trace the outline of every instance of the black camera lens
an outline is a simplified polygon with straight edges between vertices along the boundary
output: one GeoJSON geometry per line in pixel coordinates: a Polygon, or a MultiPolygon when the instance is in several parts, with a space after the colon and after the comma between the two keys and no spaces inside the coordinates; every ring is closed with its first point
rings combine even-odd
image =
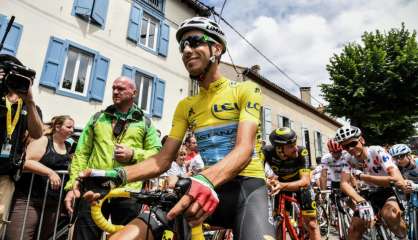
{"type": "Polygon", "coordinates": [[[31,79],[25,76],[18,74],[14,73],[16,74],[8,74],[6,80],[6,84],[9,89],[15,92],[20,93],[27,93],[29,88],[31,84],[31,79]]]}

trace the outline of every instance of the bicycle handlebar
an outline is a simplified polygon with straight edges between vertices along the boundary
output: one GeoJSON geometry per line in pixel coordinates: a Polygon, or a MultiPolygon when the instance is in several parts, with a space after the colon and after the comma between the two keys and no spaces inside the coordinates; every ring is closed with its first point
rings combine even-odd
{"type": "Polygon", "coordinates": [[[114,198],[120,198],[118,197],[126,198],[130,198],[131,196],[130,192],[129,192],[124,189],[120,188],[116,188],[111,190],[108,194],[97,202],[95,202],[91,204],[91,216],[96,225],[101,229],[112,234],[120,230],[125,226],[121,225],[115,225],[110,223],[103,215],[101,208],[103,204],[107,199],[114,198]]]}
{"type": "MultiPolygon", "coordinates": [[[[109,222],[103,215],[101,208],[103,204],[107,199],[116,198],[134,198],[139,203],[160,208],[165,211],[169,210],[178,202],[180,198],[184,193],[184,189],[177,187],[173,190],[157,190],[146,192],[141,192],[129,191],[123,188],[116,188],[112,189],[102,198],[97,202],[91,203],[91,216],[96,225],[101,229],[108,233],[112,234],[120,230],[125,226],[122,225],[115,225],[109,222]]],[[[191,228],[191,240],[203,240],[204,238],[202,225],[198,225],[198,226],[191,228]]]]}

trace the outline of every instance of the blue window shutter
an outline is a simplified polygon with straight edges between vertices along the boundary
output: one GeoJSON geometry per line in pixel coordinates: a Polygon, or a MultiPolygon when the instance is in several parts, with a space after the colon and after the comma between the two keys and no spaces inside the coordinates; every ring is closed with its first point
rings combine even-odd
{"type": "Polygon", "coordinates": [[[47,52],[43,68],[40,80],[40,85],[54,89],[58,87],[59,82],[63,69],[64,61],[66,54],[68,50],[68,42],[61,39],[55,37],[51,37],[49,43],[47,52]]]}
{"type": "Polygon", "coordinates": [[[92,82],[90,85],[90,94],[89,99],[98,101],[102,102],[104,94],[106,83],[108,72],[110,60],[109,59],[105,57],[100,55],[96,55],[95,64],[95,70],[93,75],[92,82]]]}
{"type": "Polygon", "coordinates": [[[1,41],[5,33],[6,28],[8,23],[8,19],[7,16],[5,16],[1,14],[0,15],[0,41],[1,41]]]}
{"type": "Polygon", "coordinates": [[[133,3],[132,6],[131,10],[130,15],[128,26],[128,33],[127,37],[128,39],[137,43],[139,42],[140,29],[140,25],[142,16],[142,9],[137,3],[133,3]]]}
{"type": "Polygon", "coordinates": [[[14,22],[9,32],[3,47],[3,50],[9,51],[11,55],[16,55],[19,44],[21,37],[23,29],[23,26],[20,24],[14,22]]]}
{"type": "Polygon", "coordinates": [[[169,34],[169,26],[167,23],[161,22],[160,26],[161,32],[159,42],[159,47],[158,51],[159,55],[166,57],[168,52],[169,34]]]}
{"type": "MultiPolygon", "coordinates": [[[[4,43],[3,48],[0,52],[4,54],[9,54],[15,56],[16,56],[17,51],[21,37],[23,27],[22,25],[15,22],[14,22],[8,34],[4,43]]],[[[0,41],[1,41],[5,33],[9,19],[5,16],[1,16],[0,19],[0,41]]]]}
{"type": "Polygon", "coordinates": [[[74,5],[74,13],[86,19],[87,20],[89,19],[92,11],[93,5],[94,0],[75,0],[74,5]]]}
{"type": "Polygon", "coordinates": [[[164,97],[165,93],[165,81],[159,78],[155,78],[154,85],[154,92],[153,97],[154,97],[153,101],[152,112],[152,116],[155,117],[161,118],[163,114],[164,97]]]}
{"type": "Polygon", "coordinates": [[[134,79],[134,75],[135,71],[133,67],[129,66],[124,64],[122,70],[122,76],[126,76],[132,79],[134,79]]]}
{"type": "Polygon", "coordinates": [[[108,8],[109,0],[96,0],[94,3],[94,5],[91,16],[92,20],[98,24],[99,25],[103,27],[106,21],[106,19],[108,8]]]}

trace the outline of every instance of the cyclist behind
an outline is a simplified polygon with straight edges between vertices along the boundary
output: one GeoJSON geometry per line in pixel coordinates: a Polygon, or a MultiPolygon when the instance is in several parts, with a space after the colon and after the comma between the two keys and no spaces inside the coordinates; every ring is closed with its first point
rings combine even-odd
{"type": "MultiPolygon", "coordinates": [[[[151,218],[150,225],[154,239],[160,239],[165,227],[161,224],[183,213],[191,226],[196,226],[206,219],[209,224],[226,228],[232,228],[235,239],[251,240],[258,239],[274,239],[274,231],[273,222],[269,222],[268,198],[262,161],[260,123],[261,89],[250,81],[239,83],[231,81],[221,75],[219,64],[221,56],[226,50],[226,41],[223,31],[217,23],[204,17],[196,17],[183,21],[175,36],[179,42],[183,62],[192,79],[197,80],[200,86],[200,91],[198,95],[183,99],[176,108],[171,131],[163,147],[161,152],[136,165],[115,169],[107,174],[116,174],[116,183],[122,183],[147,179],[157,176],[168,169],[180,146],[188,127],[192,128],[197,140],[198,148],[206,167],[201,173],[188,179],[190,185],[189,190],[167,214],[142,214],[118,232],[113,235],[111,239],[142,239],[146,238],[147,220],[151,218]]],[[[98,196],[90,192],[84,196],[91,199],[98,196]]],[[[97,171],[85,171],[84,176],[94,173],[97,171]]]]}
{"type": "Polygon", "coordinates": [[[297,136],[295,132],[289,128],[285,127],[276,129],[270,134],[269,138],[272,145],[266,146],[264,149],[264,153],[265,161],[270,165],[272,170],[278,178],[272,178],[268,179],[268,185],[272,195],[279,193],[279,191],[292,192],[297,192],[297,197],[301,205],[303,218],[308,228],[310,239],[320,239],[320,233],[316,218],[316,204],[314,198],[312,189],[309,188],[310,182],[310,165],[307,158],[308,152],[306,148],[296,145],[297,136]]]}
{"type": "Polygon", "coordinates": [[[350,154],[342,149],[340,145],[332,139],[328,139],[327,145],[329,152],[322,157],[321,161],[322,167],[323,165],[320,180],[320,186],[322,190],[326,190],[329,186],[328,181],[329,178],[331,183],[330,186],[333,189],[340,189],[340,182],[342,169],[349,167],[349,162],[351,158],[350,154]]]}
{"type": "Polygon", "coordinates": [[[418,158],[414,158],[414,157],[411,153],[411,149],[407,145],[403,144],[396,144],[389,149],[389,153],[392,157],[399,168],[406,181],[405,193],[409,193],[413,191],[418,191],[418,158]]]}
{"type": "Polygon", "coordinates": [[[364,232],[374,224],[375,212],[376,212],[392,232],[401,238],[406,237],[406,227],[405,223],[401,217],[399,206],[390,187],[390,182],[394,181],[396,185],[403,188],[404,181],[399,170],[392,160],[391,156],[380,146],[365,146],[365,140],[361,135],[361,130],[353,126],[345,126],[337,129],[335,141],[341,144],[342,148],[350,153],[354,161],[358,161],[357,166],[362,165],[361,170],[352,170],[350,166],[343,169],[341,175],[341,190],[351,198],[355,204],[355,213],[352,219],[349,231],[349,239],[361,239],[364,232]],[[357,179],[365,182],[370,188],[362,197],[353,187],[350,182],[351,171],[357,179]]]}
{"type": "Polygon", "coordinates": [[[320,160],[316,162],[318,165],[314,167],[312,165],[310,175],[311,186],[315,187],[319,187],[320,186],[319,182],[321,175],[323,166],[321,165],[320,160]]]}

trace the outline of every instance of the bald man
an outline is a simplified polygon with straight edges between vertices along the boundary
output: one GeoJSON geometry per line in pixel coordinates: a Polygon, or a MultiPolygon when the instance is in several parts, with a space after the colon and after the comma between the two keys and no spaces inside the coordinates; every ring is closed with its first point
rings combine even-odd
{"type": "MultiPolygon", "coordinates": [[[[70,214],[74,213],[72,206],[74,199],[80,196],[79,186],[77,179],[80,172],[88,168],[101,169],[111,169],[122,166],[131,165],[141,161],[159,152],[161,145],[156,129],[151,122],[138,107],[134,102],[137,92],[135,83],[132,79],[125,77],[119,77],[113,82],[112,89],[112,94],[113,104],[109,106],[104,110],[93,115],[83,130],[74,155],[71,165],[70,178],[65,187],[68,192],[64,201],[67,209],[70,214]]],[[[112,223],[125,225],[138,215],[140,207],[134,200],[119,198],[105,203],[102,208],[105,217],[111,215],[112,223]]],[[[81,199],[78,211],[78,216],[74,231],[74,239],[100,239],[102,232],[94,223],[91,218],[90,211],[90,203],[81,199]]],[[[136,182],[126,185],[126,188],[133,189],[138,189],[142,186],[140,182],[136,182]]]]}

